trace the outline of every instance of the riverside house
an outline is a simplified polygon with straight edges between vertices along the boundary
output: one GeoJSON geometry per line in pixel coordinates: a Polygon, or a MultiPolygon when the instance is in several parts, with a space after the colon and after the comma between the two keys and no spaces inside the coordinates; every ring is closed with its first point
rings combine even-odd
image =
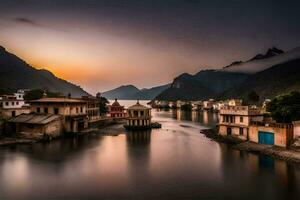
{"type": "Polygon", "coordinates": [[[62,116],[58,115],[50,114],[22,114],[9,120],[8,121],[9,126],[8,132],[11,133],[18,135],[19,137],[31,139],[41,139],[45,137],[46,136],[53,137],[57,137],[62,135],[63,131],[62,116]]]}
{"type": "Polygon", "coordinates": [[[220,111],[220,113],[219,134],[224,136],[228,136],[230,135],[238,138],[244,140],[248,140],[249,136],[249,128],[250,122],[255,121],[263,121],[263,115],[260,110],[261,109],[254,108],[247,106],[224,106],[220,111]]]}
{"type": "Polygon", "coordinates": [[[124,106],[121,106],[117,100],[116,98],[115,101],[112,103],[113,104],[108,106],[109,110],[110,117],[113,118],[124,118],[126,115],[125,111],[124,106]]]}
{"type": "Polygon", "coordinates": [[[292,123],[276,123],[256,122],[251,122],[250,126],[249,127],[249,141],[250,141],[261,144],[274,145],[282,147],[286,147],[290,145],[290,143],[293,139],[294,132],[292,123]]]}
{"type": "Polygon", "coordinates": [[[86,106],[86,112],[88,119],[89,122],[96,122],[101,118],[100,111],[100,96],[95,96],[97,97],[91,96],[82,96],[81,100],[85,101],[87,105],[86,106]]]}
{"type": "Polygon", "coordinates": [[[131,106],[127,109],[127,113],[128,115],[126,124],[124,127],[127,129],[133,129],[131,130],[140,129],[150,129],[151,127],[151,108],[149,108],[140,104],[138,100],[137,103],[135,105],[131,106]]]}
{"type": "Polygon", "coordinates": [[[48,114],[61,115],[62,117],[62,121],[64,132],[68,132],[75,133],[80,132],[86,128],[88,127],[87,104],[87,102],[83,100],[78,99],[64,98],[41,98],[43,99],[34,100],[30,101],[31,107],[31,112],[39,114],[48,114]]]}
{"type": "Polygon", "coordinates": [[[24,113],[28,113],[30,112],[29,105],[25,104],[24,98],[24,93],[19,91],[18,92],[13,94],[14,95],[4,95],[0,96],[0,113],[1,119],[6,120],[24,113]]]}
{"type": "Polygon", "coordinates": [[[210,100],[203,101],[203,109],[208,110],[214,109],[213,108],[214,103],[215,105],[215,100],[213,99],[208,99],[210,100]]]}
{"type": "Polygon", "coordinates": [[[300,121],[295,121],[293,122],[294,130],[294,138],[300,138],[300,121]]]}

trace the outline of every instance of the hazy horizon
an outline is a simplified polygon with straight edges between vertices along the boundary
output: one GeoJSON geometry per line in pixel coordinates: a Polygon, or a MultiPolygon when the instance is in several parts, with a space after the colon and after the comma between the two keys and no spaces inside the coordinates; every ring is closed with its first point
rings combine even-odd
{"type": "Polygon", "coordinates": [[[122,85],[132,84],[140,88],[148,88],[169,83],[178,75],[185,72],[193,74],[202,69],[210,69],[221,68],[235,61],[248,59],[259,53],[263,53],[269,48],[275,46],[286,51],[300,46],[299,36],[300,32],[300,20],[297,13],[300,7],[300,2],[294,1],[285,2],[268,0],[262,1],[205,1],[184,0],[150,1],[121,0],[115,1],[39,1],[3,0],[0,6],[0,44],[36,68],[45,68],[60,77],[81,86],[87,91],[94,94],[98,91],[106,91],[122,85]]]}

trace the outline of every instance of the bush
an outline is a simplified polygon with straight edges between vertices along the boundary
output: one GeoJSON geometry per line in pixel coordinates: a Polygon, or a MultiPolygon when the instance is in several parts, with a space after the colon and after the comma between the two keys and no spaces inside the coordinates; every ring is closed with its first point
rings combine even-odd
{"type": "Polygon", "coordinates": [[[291,123],[289,122],[300,120],[300,93],[298,92],[291,92],[291,93],[275,97],[271,102],[267,104],[267,111],[271,112],[271,115],[273,119],[280,123],[291,123]]]}

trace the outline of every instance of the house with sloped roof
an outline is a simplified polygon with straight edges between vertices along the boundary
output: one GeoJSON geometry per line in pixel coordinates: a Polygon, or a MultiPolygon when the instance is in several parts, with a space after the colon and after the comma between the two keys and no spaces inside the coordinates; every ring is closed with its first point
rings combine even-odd
{"type": "Polygon", "coordinates": [[[20,115],[15,117],[9,120],[8,121],[8,128],[10,133],[14,134],[23,138],[34,139],[41,139],[47,137],[58,137],[62,135],[63,133],[63,122],[62,117],[61,115],[49,114],[22,114],[20,115]]]}

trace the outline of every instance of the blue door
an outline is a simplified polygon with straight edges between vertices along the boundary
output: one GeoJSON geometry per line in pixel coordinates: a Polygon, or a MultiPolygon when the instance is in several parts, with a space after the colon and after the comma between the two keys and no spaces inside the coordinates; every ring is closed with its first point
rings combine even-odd
{"type": "Polygon", "coordinates": [[[274,145],[274,134],[270,132],[266,132],[260,131],[258,132],[259,136],[258,134],[259,143],[261,144],[274,145]]]}

